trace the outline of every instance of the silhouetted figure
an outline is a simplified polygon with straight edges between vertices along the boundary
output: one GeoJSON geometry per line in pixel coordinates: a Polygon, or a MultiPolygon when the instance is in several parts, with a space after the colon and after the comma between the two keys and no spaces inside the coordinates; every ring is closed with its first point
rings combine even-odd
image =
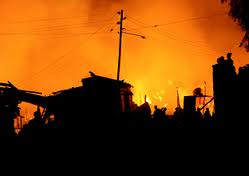
{"type": "Polygon", "coordinates": [[[160,123],[162,126],[162,128],[168,128],[170,124],[169,125],[169,120],[167,116],[167,108],[165,107],[164,106],[161,110],[160,123]]]}
{"type": "Polygon", "coordinates": [[[161,112],[162,110],[162,116],[165,117],[167,116],[167,108],[165,107],[163,108],[162,108],[161,112]]]}
{"type": "Polygon", "coordinates": [[[183,128],[183,119],[184,121],[183,117],[184,119],[184,114],[183,109],[182,109],[178,107],[177,108],[176,106],[175,111],[173,115],[173,120],[172,118],[173,122],[173,127],[176,128],[183,128]]]}
{"type": "Polygon", "coordinates": [[[232,55],[232,53],[227,53],[227,61],[228,65],[233,66],[233,62],[234,63],[231,57],[232,55]]]}
{"type": "Polygon", "coordinates": [[[203,96],[202,89],[200,88],[195,88],[193,92],[193,95],[196,96],[203,96]]]}
{"type": "Polygon", "coordinates": [[[228,69],[232,71],[228,72],[232,74],[231,75],[227,75],[233,77],[237,76],[236,71],[234,65],[234,61],[232,59],[232,53],[227,53],[227,61],[226,59],[227,67],[230,68],[228,69]]]}
{"type": "Polygon", "coordinates": [[[203,116],[200,108],[197,108],[194,121],[193,124],[194,122],[194,128],[202,128],[203,126],[202,122],[203,120],[203,116]]]}
{"type": "Polygon", "coordinates": [[[212,118],[209,108],[206,108],[206,109],[203,116],[204,116],[204,127],[207,128],[212,128],[211,124],[212,126],[211,122],[212,118]]]}
{"type": "Polygon", "coordinates": [[[37,111],[34,112],[34,117],[33,119],[29,121],[28,126],[28,128],[35,129],[39,129],[43,127],[44,126],[42,117],[39,107],[38,107],[37,111]]]}
{"type": "Polygon", "coordinates": [[[206,108],[204,115],[204,118],[206,118],[210,119],[211,118],[211,114],[209,108],[206,108]]]}
{"type": "Polygon", "coordinates": [[[45,129],[45,124],[42,117],[39,106],[38,105],[37,109],[38,110],[33,113],[34,114],[34,118],[29,121],[28,124],[27,124],[23,126],[23,129],[19,135],[20,137],[20,141],[23,143],[28,143],[26,144],[33,143],[42,143],[46,141],[47,141],[49,136],[52,136],[52,133],[51,133],[47,136],[45,129]]]}
{"type": "Polygon", "coordinates": [[[161,119],[162,115],[162,111],[159,109],[158,108],[156,104],[154,107],[154,113],[152,114],[152,118],[146,120],[145,123],[145,128],[151,128],[153,129],[162,128],[161,119]]]}
{"type": "Polygon", "coordinates": [[[198,119],[202,119],[203,117],[202,112],[201,114],[201,110],[202,109],[198,108],[197,107],[196,114],[198,118],[198,119]]]}
{"type": "Polygon", "coordinates": [[[154,107],[154,109],[153,118],[156,119],[160,119],[161,113],[160,108],[159,110],[156,104],[154,107]]]}
{"type": "Polygon", "coordinates": [[[216,116],[215,112],[212,112],[211,117],[213,118],[217,117],[216,116]]]}
{"type": "Polygon", "coordinates": [[[217,61],[218,64],[224,64],[225,63],[225,59],[224,56],[222,56],[218,58],[217,61]]]}

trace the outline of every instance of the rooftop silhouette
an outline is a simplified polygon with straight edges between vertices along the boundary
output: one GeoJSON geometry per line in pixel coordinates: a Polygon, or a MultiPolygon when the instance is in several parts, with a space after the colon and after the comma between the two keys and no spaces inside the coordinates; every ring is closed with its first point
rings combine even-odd
{"type": "MultiPolygon", "coordinates": [[[[49,96],[44,96],[39,92],[20,90],[10,83],[0,83],[0,134],[2,139],[11,139],[15,141],[24,142],[35,141],[39,139],[46,139],[58,132],[63,134],[75,131],[79,132],[84,129],[99,130],[141,129],[204,129],[227,128],[246,128],[248,123],[247,118],[249,114],[247,108],[248,104],[243,102],[249,97],[249,65],[239,68],[239,72],[236,73],[232,58],[232,53],[227,53],[227,60],[222,56],[217,59],[217,63],[213,65],[213,96],[208,96],[203,93],[201,88],[194,89],[193,95],[185,96],[183,108],[178,103],[173,116],[168,115],[166,107],[161,108],[156,105],[152,111],[146,97],[143,104],[139,106],[133,101],[132,85],[124,81],[120,81],[100,76],[90,71],[90,76],[81,80],[82,86],[57,91],[49,96]],[[21,133],[15,133],[14,121],[20,114],[20,109],[18,105],[22,102],[27,102],[37,106],[37,110],[34,113],[34,118],[21,127],[21,133]],[[197,107],[197,98],[201,97],[211,97],[210,101],[201,107],[197,107]],[[211,112],[207,105],[214,100],[215,112],[211,112]]],[[[177,101],[179,101],[179,95],[177,90],[177,101]]]]}

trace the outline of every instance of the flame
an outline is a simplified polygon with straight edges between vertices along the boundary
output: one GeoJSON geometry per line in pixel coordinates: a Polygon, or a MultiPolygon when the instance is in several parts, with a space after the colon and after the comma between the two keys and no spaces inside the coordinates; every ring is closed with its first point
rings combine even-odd
{"type": "MultiPolygon", "coordinates": [[[[19,88],[41,92],[45,95],[58,90],[66,89],[73,86],[81,85],[81,79],[88,76],[90,70],[99,75],[116,79],[119,37],[117,33],[119,17],[116,12],[123,8],[127,19],[123,21],[125,30],[138,29],[129,32],[146,35],[145,40],[135,36],[123,35],[123,42],[121,68],[121,78],[133,85],[135,90],[133,99],[138,105],[143,103],[145,94],[150,104],[158,104],[162,107],[167,101],[169,109],[175,110],[176,102],[175,85],[179,83],[180,102],[183,106],[183,96],[192,94],[193,88],[198,87],[199,83],[206,79],[208,84],[207,93],[212,95],[212,65],[216,62],[216,58],[229,50],[238,56],[247,53],[234,46],[234,41],[240,41],[243,34],[233,21],[226,15],[215,16],[201,20],[185,20],[203,16],[211,16],[220,12],[226,12],[227,8],[216,0],[203,1],[189,0],[175,0],[173,4],[167,0],[152,0],[120,1],[110,0],[106,1],[94,0],[75,0],[58,2],[38,0],[37,1],[23,0],[20,4],[19,0],[10,1],[0,1],[1,18],[0,41],[1,50],[0,81],[10,80],[19,88]],[[153,26],[148,29],[144,26],[153,26]],[[159,25],[173,23],[170,25],[159,25]],[[10,14],[9,9],[13,9],[10,14]]],[[[235,61],[236,66],[244,65],[248,62],[247,58],[241,57],[235,61]]]]}
{"type": "Polygon", "coordinates": [[[151,105],[152,105],[152,102],[148,96],[147,98],[147,102],[151,105]]]}

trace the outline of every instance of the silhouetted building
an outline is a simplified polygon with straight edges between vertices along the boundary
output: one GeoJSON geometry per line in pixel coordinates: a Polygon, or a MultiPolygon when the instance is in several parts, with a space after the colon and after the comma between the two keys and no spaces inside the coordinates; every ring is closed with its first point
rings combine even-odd
{"type": "Polygon", "coordinates": [[[239,72],[237,78],[237,89],[235,93],[237,99],[236,106],[236,110],[238,115],[239,125],[242,127],[248,127],[249,115],[249,110],[248,108],[249,106],[247,101],[249,100],[249,64],[248,64],[243,67],[241,67],[239,68],[239,72]]]}
{"type": "MultiPolygon", "coordinates": [[[[5,88],[7,87],[2,88],[2,86],[0,89],[0,138],[2,137],[6,138],[13,137],[17,134],[15,134],[14,123],[14,119],[20,114],[18,106],[19,102],[17,98],[16,97],[16,93],[13,89],[5,88]]],[[[1,83],[0,85],[1,87],[3,84],[1,83]]],[[[6,85],[4,85],[4,86],[8,86],[6,85]]]]}
{"type": "Polygon", "coordinates": [[[196,96],[184,96],[184,116],[183,123],[184,127],[190,127],[192,128],[194,124],[195,113],[196,109],[196,96]]]}
{"type": "Polygon", "coordinates": [[[229,60],[225,60],[224,57],[221,57],[217,59],[217,64],[213,65],[213,89],[214,97],[215,111],[216,117],[218,121],[218,125],[221,127],[228,126],[231,124],[232,119],[235,118],[236,114],[236,109],[235,104],[237,103],[236,92],[237,87],[236,83],[236,79],[237,75],[231,59],[230,57],[229,60]]]}
{"type": "Polygon", "coordinates": [[[66,125],[69,127],[82,128],[108,128],[117,126],[119,121],[122,117],[123,113],[127,113],[133,111],[133,106],[132,97],[133,93],[131,91],[132,86],[124,81],[119,81],[112,79],[104,77],[98,76],[92,73],[90,77],[82,79],[83,86],[73,88],[56,92],[55,92],[53,96],[48,97],[48,109],[49,113],[55,115],[55,124],[58,124],[63,127],[66,125]]]}

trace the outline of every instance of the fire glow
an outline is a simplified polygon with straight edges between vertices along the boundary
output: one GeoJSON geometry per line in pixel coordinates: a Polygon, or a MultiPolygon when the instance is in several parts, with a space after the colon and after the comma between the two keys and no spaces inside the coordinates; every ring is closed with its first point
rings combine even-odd
{"type": "MultiPolygon", "coordinates": [[[[144,96],[151,105],[157,105],[161,107],[167,106],[169,113],[173,112],[176,105],[176,86],[179,86],[180,102],[183,106],[183,96],[192,94],[192,90],[197,87],[205,80],[207,84],[207,94],[212,95],[212,66],[218,57],[229,51],[233,52],[235,56],[243,56],[244,52],[237,48],[234,44],[239,42],[243,34],[233,21],[226,15],[217,15],[228,11],[218,0],[203,1],[189,0],[146,0],[129,0],[125,1],[103,0],[74,0],[57,2],[38,0],[34,1],[26,0],[13,0],[12,2],[6,1],[0,1],[1,18],[0,40],[1,52],[0,78],[2,82],[12,81],[17,87],[42,92],[47,95],[54,91],[70,88],[81,84],[81,78],[89,76],[89,71],[110,78],[116,78],[118,51],[118,25],[119,17],[117,13],[122,8],[127,18],[124,22],[125,31],[147,36],[145,40],[140,37],[128,35],[123,35],[123,41],[121,67],[121,78],[134,86],[134,100],[138,105],[144,102],[144,96]],[[190,20],[199,17],[208,17],[200,20],[190,20]]],[[[242,57],[235,61],[236,66],[245,65],[248,60],[242,57]]]]}

